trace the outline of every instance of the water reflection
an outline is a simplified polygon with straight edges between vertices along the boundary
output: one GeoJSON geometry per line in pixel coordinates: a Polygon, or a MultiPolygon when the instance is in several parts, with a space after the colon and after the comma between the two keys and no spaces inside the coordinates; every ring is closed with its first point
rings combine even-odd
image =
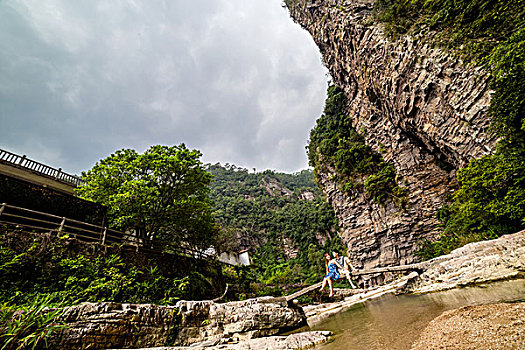
{"type": "Polygon", "coordinates": [[[464,306],[500,302],[525,301],[525,279],[493,283],[485,286],[471,287],[424,295],[407,295],[399,296],[387,295],[380,298],[357,305],[342,313],[335,315],[326,321],[314,327],[315,330],[330,330],[336,333],[334,342],[319,347],[316,349],[353,349],[360,350],[391,349],[395,350],[410,349],[411,344],[418,338],[422,330],[427,326],[430,321],[445,311],[464,306]]]}

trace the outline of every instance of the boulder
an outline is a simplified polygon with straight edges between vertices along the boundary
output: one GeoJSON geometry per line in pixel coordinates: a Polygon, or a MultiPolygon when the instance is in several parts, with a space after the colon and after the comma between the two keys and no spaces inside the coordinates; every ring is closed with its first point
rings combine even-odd
{"type": "Polygon", "coordinates": [[[180,301],[174,306],[162,306],[147,304],[126,304],[106,302],[100,303],[85,303],[67,308],[61,319],[69,326],[50,340],[50,348],[65,350],[74,349],[132,348],[171,345],[188,345],[206,340],[219,342],[224,339],[249,339],[278,334],[283,331],[299,327],[306,324],[306,318],[301,308],[294,307],[269,297],[220,304],[210,301],[180,301]]]}

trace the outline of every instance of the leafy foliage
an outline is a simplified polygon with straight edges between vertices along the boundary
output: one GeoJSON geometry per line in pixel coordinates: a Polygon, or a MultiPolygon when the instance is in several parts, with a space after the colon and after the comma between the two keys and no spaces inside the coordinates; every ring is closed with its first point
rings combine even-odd
{"type": "Polygon", "coordinates": [[[211,196],[215,204],[215,217],[226,235],[222,241],[239,243],[245,247],[255,247],[253,260],[257,270],[257,282],[269,283],[301,282],[320,278],[320,270],[314,267],[322,263],[322,252],[335,247],[341,251],[342,247],[336,233],[337,223],[332,209],[313,181],[312,171],[305,170],[295,174],[284,174],[268,170],[257,173],[249,173],[248,170],[230,165],[208,165],[209,171],[214,175],[211,196]],[[297,250],[297,257],[291,260],[286,253],[286,241],[292,246],[288,249],[297,250]],[[313,256],[312,251],[318,252],[313,256]]]}
{"type": "Polygon", "coordinates": [[[216,230],[211,209],[211,203],[208,196],[211,175],[205,171],[200,160],[201,153],[196,150],[189,150],[182,144],[178,146],[152,146],[141,155],[130,149],[123,149],[96,163],[94,167],[82,176],[87,183],[78,189],[79,195],[109,208],[108,213],[109,224],[113,227],[122,230],[134,230],[141,237],[152,241],[178,245],[183,243],[199,247],[207,247],[214,241],[216,230]]]}
{"type": "Polygon", "coordinates": [[[419,254],[424,258],[431,258],[448,252],[467,243],[480,240],[495,238],[503,234],[515,232],[525,228],[525,126],[525,2],[521,0],[500,1],[494,0],[410,0],[378,0],[375,11],[378,18],[386,23],[387,31],[394,36],[405,33],[416,34],[419,39],[424,37],[422,33],[433,30],[432,41],[470,62],[484,66],[491,75],[491,83],[494,91],[489,112],[493,120],[493,131],[501,138],[495,154],[472,160],[467,167],[458,171],[457,178],[461,188],[453,195],[451,203],[443,207],[438,214],[444,230],[438,242],[423,241],[419,254]]]}
{"type": "Polygon", "coordinates": [[[347,194],[351,194],[358,191],[363,191],[378,203],[384,203],[388,200],[394,200],[398,204],[403,205],[404,191],[397,183],[395,170],[392,165],[384,161],[381,155],[375,152],[366,144],[362,135],[358,133],[352,125],[350,117],[345,113],[345,107],[346,99],[343,91],[338,86],[329,86],[328,94],[323,115],[318,119],[315,127],[311,130],[308,151],[310,165],[314,167],[316,176],[327,171],[327,167],[331,167],[335,172],[338,180],[347,194]]]}
{"type": "Polygon", "coordinates": [[[378,0],[375,5],[375,12],[377,17],[386,24],[386,31],[393,36],[406,33],[413,34],[426,34],[430,31],[435,31],[436,38],[432,38],[433,42],[445,48],[456,52],[466,58],[470,59],[486,55],[501,42],[510,37],[523,24],[524,0],[510,0],[506,1],[492,0],[378,0]]]}
{"type": "MultiPolygon", "coordinates": [[[[246,238],[256,249],[255,254],[256,268],[225,268],[226,282],[231,285],[226,299],[234,299],[277,292],[276,287],[264,287],[264,283],[284,283],[316,281],[324,274],[322,252],[335,248],[341,251],[341,244],[335,234],[337,224],[332,210],[313,181],[312,171],[305,171],[295,174],[283,174],[270,171],[254,174],[234,166],[209,165],[209,169],[216,175],[210,196],[216,201],[215,212],[222,229],[223,245],[246,238]],[[298,251],[297,258],[290,259],[284,250],[284,240],[298,251]]],[[[101,247],[84,245],[65,236],[59,239],[39,234],[12,232],[0,226],[0,291],[0,302],[8,302],[12,305],[22,305],[36,296],[51,295],[65,300],[67,305],[85,301],[103,301],[172,304],[181,299],[214,298],[221,293],[225,282],[220,271],[183,257],[168,264],[156,259],[147,259],[119,247],[101,247]]],[[[96,181],[88,182],[88,188],[99,183],[105,184],[107,192],[94,191],[89,194],[107,205],[113,201],[120,203],[121,198],[112,199],[108,193],[137,169],[128,168],[139,155],[129,150],[110,157],[95,166],[98,175],[90,174],[96,181]],[[122,162],[117,166],[110,166],[115,162],[122,162]],[[122,178],[114,174],[122,173],[122,178]]],[[[111,208],[112,215],[128,209],[127,204],[111,208]]],[[[147,184],[138,174],[131,180],[147,184]]]]}
{"type": "Polygon", "coordinates": [[[0,348],[4,350],[34,349],[47,343],[47,338],[61,329],[65,328],[64,324],[57,321],[57,318],[63,313],[63,309],[59,307],[48,309],[52,304],[53,296],[40,296],[33,299],[29,304],[16,307],[7,303],[0,305],[0,348]]]}
{"type": "MultiPolygon", "coordinates": [[[[490,112],[493,118],[495,130],[504,139],[501,143],[500,148],[501,153],[514,153],[518,151],[522,152],[525,147],[525,18],[524,22],[519,30],[518,30],[505,41],[501,43],[487,56],[484,59],[486,66],[491,67],[493,81],[492,86],[495,92],[491,101],[490,112]]],[[[525,9],[523,15],[525,17],[525,9]]]]}
{"type": "Polygon", "coordinates": [[[444,206],[438,213],[438,218],[444,227],[439,242],[424,241],[418,254],[426,260],[449,252],[468,243],[496,238],[504,234],[513,233],[525,227],[525,154],[522,149],[521,152],[501,152],[478,159],[471,160],[469,166],[458,171],[457,177],[461,187],[453,196],[452,203],[444,206]]]}
{"type": "MultiPolygon", "coordinates": [[[[190,299],[216,296],[219,288],[223,288],[221,274],[214,267],[201,261],[197,264],[194,259],[173,256],[170,261],[169,268],[161,265],[159,260],[132,255],[127,258],[114,247],[112,253],[94,249],[85,250],[88,246],[77,246],[67,238],[57,239],[35,234],[14,234],[5,230],[1,232],[0,259],[0,302],[8,302],[13,305],[24,305],[38,295],[42,296],[51,295],[62,300],[68,305],[86,301],[94,302],[103,301],[144,303],[173,304],[182,298],[190,299]]],[[[169,260],[166,256],[161,260],[169,260]]]]}

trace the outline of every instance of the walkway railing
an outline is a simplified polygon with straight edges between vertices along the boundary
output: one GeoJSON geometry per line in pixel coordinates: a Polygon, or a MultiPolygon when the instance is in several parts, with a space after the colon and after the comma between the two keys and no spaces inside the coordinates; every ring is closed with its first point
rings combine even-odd
{"type": "Polygon", "coordinates": [[[138,251],[154,253],[171,253],[205,259],[215,259],[214,255],[205,252],[183,247],[156,243],[137,237],[134,235],[115,230],[105,227],[51,214],[10,205],[4,203],[0,205],[0,224],[10,225],[24,227],[37,231],[54,233],[61,237],[66,235],[84,242],[98,244],[105,246],[115,244],[132,246],[138,251]]]}
{"type": "Polygon", "coordinates": [[[49,166],[30,159],[24,155],[22,156],[0,149],[0,160],[16,167],[24,168],[32,171],[41,175],[52,178],[56,180],[64,182],[73,186],[79,186],[85,182],[77,176],[62,172],[62,168],[56,169],[49,166]]]}

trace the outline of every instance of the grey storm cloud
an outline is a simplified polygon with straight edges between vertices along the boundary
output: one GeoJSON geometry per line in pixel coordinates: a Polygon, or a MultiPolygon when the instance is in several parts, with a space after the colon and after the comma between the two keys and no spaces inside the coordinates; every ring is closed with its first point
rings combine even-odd
{"type": "Polygon", "coordinates": [[[305,148],[309,132],[322,111],[325,95],[327,75],[318,50],[308,33],[293,22],[279,0],[178,0],[162,1],[140,0],[115,1],[25,0],[0,0],[0,147],[72,172],[87,170],[98,160],[121,148],[132,148],[141,151],[154,144],[178,144],[183,142],[189,147],[201,150],[204,162],[227,162],[250,168],[294,171],[307,167],[305,148]]]}

